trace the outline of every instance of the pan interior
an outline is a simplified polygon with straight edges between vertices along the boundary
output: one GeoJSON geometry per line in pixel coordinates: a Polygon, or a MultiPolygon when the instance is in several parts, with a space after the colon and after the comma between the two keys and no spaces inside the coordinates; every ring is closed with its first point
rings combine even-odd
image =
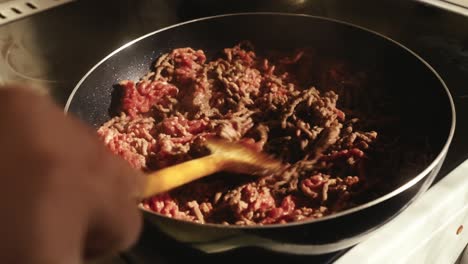
{"type": "Polygon", "coordinates": [[[352,26],[318,18],[303,16],[257,15],[245,15],[241,16],[228,16],[198,21],[170,28],[148,36],[117,52],[103,61],[82,80],[71,100],[68,111],[96,128],[113,116],[112,108],[118,97],[113,87],[120,81],[127,79],[136,80],[147,73],[158,56],[175,48],[186,47],[205,50],[209,60],[225,47],[230,47],[243,40],[250,40],[255,46],[257,51],[278,50],[292,50],[300,48],[312,48],[318,55],[315,64],[319,65],[331,60],[341,60],[356,72],[363,72],[368,76],[369,82],[345,104],[354,111],[371,111],[388,103],[385,111],[390,115],[398,116],[400,120],[387,128],[391,135],[400,139],[402,151],[409,159],[401,158],[395,175],[388,181],[395,189],[408,181],[429,165],[445,146],[452,126],[452,111],[448,95],[439,79],[422,61],[398,45],[379,36],[352,26]]]}

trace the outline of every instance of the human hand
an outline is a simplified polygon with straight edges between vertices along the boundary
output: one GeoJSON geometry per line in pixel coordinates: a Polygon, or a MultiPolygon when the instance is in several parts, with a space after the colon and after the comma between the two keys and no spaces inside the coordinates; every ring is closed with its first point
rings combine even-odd
{"type": "Polygon", "coordinates": [[[64,116],[63,112],[48,98],[37,94],[21,87],[10,87],[6,89],[0,89],[0,207],[1,211],[0,226],[0,258],[3,263],[58,263],[79,263],[95,257],[114,253],[127,248],[137,239],[141,226],[141,217],[138,211],[136,197],[139,192],[141,175],[129,167],[124,161],[110,153],[97,138],[94,131],[73,118],[64,116]]]}

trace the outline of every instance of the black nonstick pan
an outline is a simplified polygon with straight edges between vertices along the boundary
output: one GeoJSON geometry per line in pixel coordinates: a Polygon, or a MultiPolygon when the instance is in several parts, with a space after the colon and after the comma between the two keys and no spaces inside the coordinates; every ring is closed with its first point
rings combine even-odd
{"type": "Polygon", "coordinates": [[[365,69],[371,73],[378,72],[375,85],[371,89],[382,89],[399,102],[397,112],[401,114],[402,125],[399,129],[400,137],[406,142],[421,142],[421,155],[427,155],[432,158],[417,172],[407,175],[395,175],[397,183],[391,191],[375,199],[350,209],[323,218],[294,223],[244,227],[194,223],[172,219],[143,209],[146,219],[164,233],[176,240],[206,252],[218,252],[245,246],[263,247],[270,250],[298,254],[318,254],[336,251],[353,245],[363,240],[366,236],[397,215],[429,187],[442,165],[455,129],[455,109],[449,91],[440,77],[426,62],[404,46],[379,34],[354,25],[324,18],[305,15],[270,13],[247,13],[226,15],[204,18],[182,23],[153,32],[133,41],[113,52],[97,64],[86,74],[73,91],[66,106],[66,110],[96,128],[112,117],[112,106],[115,101],[114,85],[125,79],[137,80],[149,71],[153,62],[159,55],[179,47],[191,47],[204,50],[209,58],[225,47],[230,47],[242,40],[249,40],[255,44],[257,50],[267,50],[271,49],[288,50],[307,47],[313,49],[324,58],[328,56],[341,58],[359,68],[365,69]]]}

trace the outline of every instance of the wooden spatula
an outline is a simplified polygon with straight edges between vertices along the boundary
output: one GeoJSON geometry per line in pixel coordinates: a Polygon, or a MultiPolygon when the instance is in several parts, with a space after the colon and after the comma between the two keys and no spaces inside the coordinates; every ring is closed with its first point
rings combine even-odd
{"type": "Polygon", "coordinates": [[[222,140],[208,139],[206,145],[211,152],[210,155],[195,159],[169,167],[153,172],[148,174],[144,192],[143,193],[143,199],[160,193],[165,192],[195,180],[212,174],[217,172],[224,171],[256,175],[265,175],[277,172],[282,169],[283,165],[280,161],[278,161],[263,153],[257,152],[239,143],[234,143],[222,140]]]}

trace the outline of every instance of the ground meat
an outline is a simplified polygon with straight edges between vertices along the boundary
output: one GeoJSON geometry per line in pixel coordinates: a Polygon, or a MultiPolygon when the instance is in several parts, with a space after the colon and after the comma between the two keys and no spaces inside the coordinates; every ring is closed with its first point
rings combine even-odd
{"type": "Polygon", "coordinates": [[[135,169],[146,169],[147,158],[154,154],[152,151],[156,141],[152,135],[156,121],[150,117],[141,117],[133,119],[123,113],[119,116],[114,118],[107,122],[98,129],[98,134],[111,151],[121,156],[131,164],[135,169]]]}
{"type": "MultiPolygon", "coordinates": [[[[161,56],[156,62],[154,70],[137,82],[125,81],[121,83],[125,92],[122,101],[122,114],[105,123],[98,132],[105,144],[115,153],[121,156],[136,168],[146,170],[154,170],[208,154],[202,143],[208,137],[217,137],[240,142],[259,151],[264,151],[276,156],[288,165],[286,171],[258,178],[246,177],[239,175],[220,175],[205,178],[143,201],[143,206],[165,216],[202,223],[211,223],[244,225],[284,223],[322,217],[351,207],[365,200],[358,198],[372,186],[367,177],[369,160],[376,156],[381,149],[378,133],[369,127],[365,120],[367,114],[357,114],[339,106],[341,94],[348,96],[347,83],[353,89],[363,83],[361,75],[353,77],[341,64],[333,64],[315,82],[322,87],[305,86],[315,74],[306,74],[312,57],[308,50],[301,50],[281,56],[267,57],[258,57],[250,43],[244,42],[231,48],[226,48],[220,57],[208,61],[203,51],[190,48],[179,48],[161,56]]],[[[351,106],[355,100],[348,99],[340,105],[351,106]]]]}
{"type": "Polygon", "coordinates": [[[143,80],[136,84],[131,81],[124,81],[120,84],[124,89],[124,96],[122,100],[122,110],[132,117],[136,117],[139,114],[144,114],[150,111],[152,107],[157,106],[160,111],[170,111],[171,103],[170,99],[175,97],[179,91],[174,85],[159,81],[151,81],[143,80]]]}

